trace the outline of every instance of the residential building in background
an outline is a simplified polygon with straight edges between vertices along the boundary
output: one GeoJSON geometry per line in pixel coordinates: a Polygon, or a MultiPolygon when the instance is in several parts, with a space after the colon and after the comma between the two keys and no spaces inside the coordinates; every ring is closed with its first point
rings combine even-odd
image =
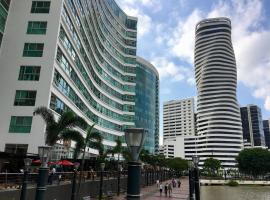
{"type": "Polygon", "coordinates": [[[197,147],[201,165],[206,158],[212,157],[221,161],[223,167],[234,167],[236,163],[235,159],[236,157],[243,147],[242,129],[240,113],[240,109],[237,100],[236,92],[237,84],[236,63],[231,38],[231,21],[227,18],[211,18],[200,21],[196,26],[195,53],[195,75],[197,90],[197,131],[199,144],[197,147]]]}
{"type": "Polygon", "coordinates": [[[137,57],[136,75],[135,106],[135,127],[145,128],[148,132],[144,144],[144,149],[148,150],[151,153],[158,153],[159,143],[159,76],[158,72],[154,66],[150,63],[141,57],[137,57]]]}
{"type": "Polygon", "coordinates": [[[194,107],[194,100],[193,98],[189,98],[187,99],[179,100],[175,100],[164,102],[163,107],[163,137],[164,141],[168,139],[175,138],[178,136],[190,136],[195,134],[194,107]]]}
{"type": "Polygon", "coordinates": [[[263,120],[263,125],[264,135],[265,141],[265,145],[269,150],[270,148],[270,121],[268,120],[263,120]]]}
{"type": "Polygon", "coordinates": [[[9,8],[10,0],[1,0],[0,3],[0,50],[1,48],[2,38],[3,38],[5,27],[6,22],[8,14],[9,8]]]}
{"type": "Polygon", "coordinates": [[[160,148],[160,154],[164,155],[167,158],[171,158],[180,157],[184,159],[188,159],[191,160],[192,158],[192,156],[197,155],[197,136],[193,136],[176,136],[175,138],[171,138],[164,140],[163,144],[160,148]]]}
{"type": "Polygon", "coordinates": [[[257,105],[248,105],[240,108],[242,124],[244,145],[247,147],[254,147],[259,146],[264,147],[265,145],[264,129],[263,126],[261,110],[257,105]]]}
{"type": "MultiPolygon", "coordinates": [[[[39,106],[46,106],[54,111],[56,117],[65,111],[71,110],[86,120],[89,125],[96,124],[95,128],[104,138],[105,148],[110,148],[115,145],[114,140],[119,137],[124,141],[124,129],[135,126],[135,86],[136,68],[137,18],[126,15],[113,0],[82,0],[78,1],[70,0],[33,1],[29,0],[13,0],[10,4],[10,11],[8,16],[0,54],[1,65],[0,80],[1,103],[0,108],[0,151],[12,152],[37,153],[37,147],[44,144],[44,135],[45,125],[40,116],[33,116],[34,109],[39,106]]],[[[65,152],[64,146],[60,145],[54,150],[65,152]]],[[[96,150],[87,148],[88,154],[97,154],[96,150]]]]}

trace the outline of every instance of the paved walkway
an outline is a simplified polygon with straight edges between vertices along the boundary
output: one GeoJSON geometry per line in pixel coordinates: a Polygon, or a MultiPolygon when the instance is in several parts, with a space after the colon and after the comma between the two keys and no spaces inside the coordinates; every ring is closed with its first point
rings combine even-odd
{"type": "MultiPolygon", "coordinates": [[[[180,189],[176,187],[177,188],[173,188],[173,189],[171,197],[168,196],[166,197],[163,189],[162,197],[161,195],[160,197],[159,188],[156,187],[156,185],[145,187],[141,189],[141,195],[142,195],[141,199],[146,200],[166,200],[164,199],[173,200],[187,200],[189,195],[189,190],[188,177],[184,177],[182,178],[181,179],[181,185],[180,189]]],[[[113,198],[117,200],[121,200],[125,199],[125,195],[121,195],[121,196],[113,198]]],[[[168,182],[171,180],[163,182],[163,185],[168,182]]]]}

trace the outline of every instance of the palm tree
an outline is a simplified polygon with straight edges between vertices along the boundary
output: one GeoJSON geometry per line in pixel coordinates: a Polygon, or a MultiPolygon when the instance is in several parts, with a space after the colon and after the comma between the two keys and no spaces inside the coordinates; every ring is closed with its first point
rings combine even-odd
{"type": "Polygon", "coordinates": [[[77,131],[73,129],[74,127],[78,126],[82,126],[86,125],[86,123],[84,119],[76,115],[74,112],[70,111],[65,112],[61,115],[57,121],[56,120],[52,111],[46,107],[41,106],[35,109],[33,114],[35,115],[39,115],[42,117],[46,124],[45,137],[45,144],[50,146],[54,146],[58,140],[72,140],[76,142],[75,153],[74,153],[76,157],[76,155],[82,147],[84,139],[80,132],[77,131]]]}
{"type": "Polygon", "coordinates": [[[82,175],[83,169],[84,171],[85,156],[86,148],[89,147],[95,149],[96,149],[99,151],[99,155],[103,154],[104,150],[104,148],[102,142],[103,139],[99,132],[93,132],[93,131],[95,124],[91,125],[93,126],[88,127],[86,137],[83,141],[83,143],[81,146],[81,148],[83,148],[82,162],[81,165],[81,172],[79,178],[78,188],[77,190],[79,195],[80,190],[82,175]]]}
{"type": "Polygon", "coordinates": [[[117,164],[119,163],[120,155],[124,150],[123,145],[122,147],[122,142],[119,136],[115,141],[116,145],[111,149],[107,151],[107,153],[112,155],[113,158],[115,154],[118,154],[117,164]]]}

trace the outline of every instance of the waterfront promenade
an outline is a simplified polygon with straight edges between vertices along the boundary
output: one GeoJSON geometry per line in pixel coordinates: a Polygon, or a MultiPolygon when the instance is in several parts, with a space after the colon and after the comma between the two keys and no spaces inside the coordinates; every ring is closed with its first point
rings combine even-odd
{"type": "MultiPolygon", "coordinates": [[[[189,188],[188,177],[182,177],[181,180],[181,185],[180,190],[178,187],[174,188],[173,189],[171,197],[167,196],[166,198],[164,191],[163,190],[162,196],[160,196],[159,189],[156,185],[154,185],[146,187],[141,188],[141,195],[142,195],[141,199],[146,200],[163,200],[167,199],[174,200],[187,200],[189,195],[189,188]]],[[[118,197],[115,197],[112,199],[117,200],[122,200],[126,199],[124,194],[123,194],[118,197]]],[[[169,179],[168,181],[166,181],[162,182],[163,185],[170,181],[169,179]]]]}

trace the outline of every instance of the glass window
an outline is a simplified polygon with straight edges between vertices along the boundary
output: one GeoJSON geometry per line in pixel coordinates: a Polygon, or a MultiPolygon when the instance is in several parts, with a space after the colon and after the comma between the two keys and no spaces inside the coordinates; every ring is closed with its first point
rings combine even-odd
{"type": "Polygon", "coordinates": [[[15,99],[14,104],[14,106],[34,106],[35,104],[36,95],[36,91],[17,90],[16,91],[15,99]]]}
{"type": "Polygon", "coordinates": [[[28,144],[5,144],[5,152],[12,154],[15,154],[19,156],[25,156],[27,154],[28,144]]]}
{"type": "Polygon", "coordinates": [[[9,128],[9,132],[12,133],[29,133],[31,132],[32,118],[33,117],[27,116],[11,116],[11,119],[9,128]]]}
{"type": "Polygon", "coordinates": [[[25,43],[24,45],[23,56],[26,57],[41,57],[43,56],[43,52],[44,44],[42,43],[25,43]]]}
{"type": "Polygon", "coordinates": [[[31,13],[49,13],[50,7],[50,1],[34,1],[32,2],[31,13]]]}
{"type": "Polygon", "coordinates": [[[39,21],[29,21],[28,24],[27,30],[27,34],[46,34],[47,26],[47,22],[39,21]]]}
{"type": "Polygon", "coordinates": [[[24,80],[35,81],[39,81],[40,73],[40,68],[42,67],[38,66],[20,66],[20,69],[19,76],[18,80],[24,80]]]}

